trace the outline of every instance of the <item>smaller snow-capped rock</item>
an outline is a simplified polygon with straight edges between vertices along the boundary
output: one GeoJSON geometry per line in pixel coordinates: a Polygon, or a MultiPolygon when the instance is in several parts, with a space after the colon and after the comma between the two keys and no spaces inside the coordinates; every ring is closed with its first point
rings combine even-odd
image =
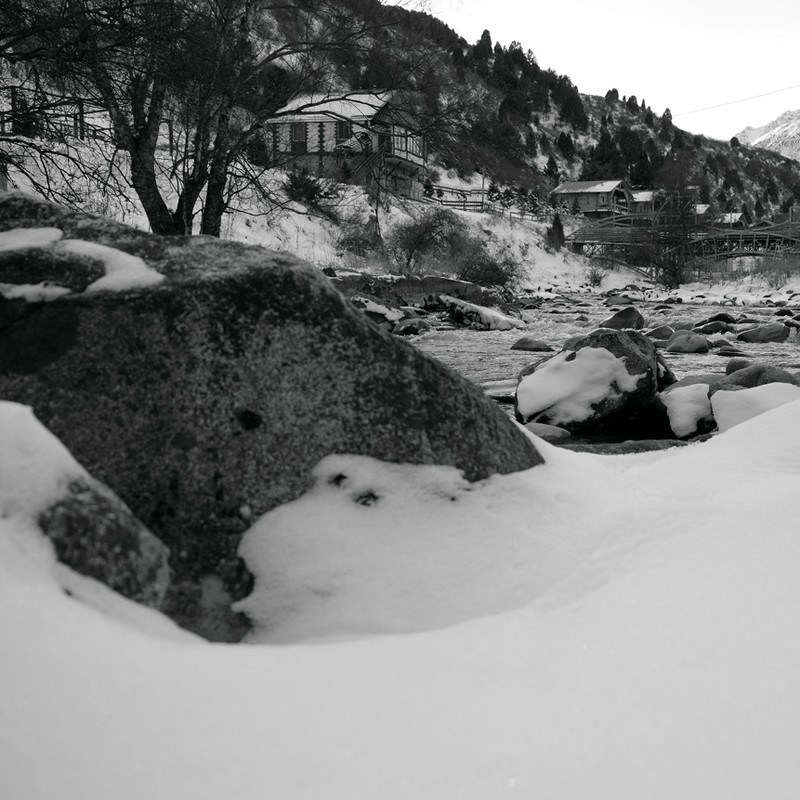
{"type": "Polygon", "coordinates": [[[521,320],[508,315],[495,308],[491,308],[474,304],[444,294],[439,296],[441,302],[456,323],[472,325],[479,328],[491,330],[508,330],[525,327],[525,323],[521,320]]]}
{"type": "Polygon", "coordinates": [[[93,478],[77,463],[63,444],[34,417],[31,408],[11,402],[0,403],[0,517],[15,518],[38,529],[53,542],[58,560],[79,574],[98,580],[117,592],[139,603],[157,608],[161,605],[170,581],[167,547],[143,525],[111,490],[93,478]]]}
{"type": "Polygon", "coordinates": [[[645,429],[654,424],[653,412],[657,391],[675,380],[661,361],[652,342],[640,332],[600,329],[567,344],[561,353],[525,368],[520,375],[516,393],[515,415],[523,424],[532,421],[561,426],[574,433],[621,432],[628,433],[638,428],[645,429]]]}

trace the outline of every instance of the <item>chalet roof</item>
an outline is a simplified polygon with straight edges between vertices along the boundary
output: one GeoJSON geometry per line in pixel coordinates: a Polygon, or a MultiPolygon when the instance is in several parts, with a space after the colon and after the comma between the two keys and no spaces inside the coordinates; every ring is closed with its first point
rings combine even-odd
{"type": "Polygon", "coordinates": [[[740,212],[735,212],[733,213],[724,213],[720,215],[716,218],[716,222],[729,225],[734,224],[738,222],[743,221],[743,214],[740,212]]]}
{"type": "Polygon", "coordinates": [[[703,215],[707,213],[711,207],[711,204],[695,204],[695,213],[699,215],[703,215]]]}
{"type": "Polygon", "coordinates": [[[625,182],[621,179],[616,180],[592,181],[571,181],[560,184],[553,192],[553,194],[563,195],[570,194],[590,194],[609,193],[623,186],[625,182]]]}
{"type": "Polygon", "coordinates": [[[640,190],[632,192],[632,198],[634,202],[639,203],[648,203],[653,201],[655,194],[654,190],[640,190]]]}
{"type": "Polygon", "coordinates": [[[277,111],[271,121],[291,122],[295,121],[318,122],[334,119],[357,121],[371,120],[378,112],[385,108],[392,95],[388,90],[371,93],[348,93],[341,96],[319,95],[310,94],[297,96],[285,106],[277,111]]]}

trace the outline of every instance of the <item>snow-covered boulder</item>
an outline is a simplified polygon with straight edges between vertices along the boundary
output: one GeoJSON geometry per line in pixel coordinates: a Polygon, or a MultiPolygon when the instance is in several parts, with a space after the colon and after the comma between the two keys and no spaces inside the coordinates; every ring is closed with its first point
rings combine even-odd
{"type": "Polygon", "coordinates": [[[497,309],[470,303],[448,295],[440,295],[440,301],[447,310],[451,318],[458,324],[465,324],[487,330],[509,330],[525,327],[525,321],[510,316],[497,309]]]}
{"type": "Polygon", "coordinates": [[[357,293],[366,293],[391,305],[441,308],[440,295],[444,294],[479,305],[490,305],[497,301],[498,297],[495,290],[485,288],[472,282],[437,276],[412,276],[390,275],[380,276],[356,271],[346,272],[340,271],[331,277],[331,284],[347,297],[357,293]]]}
{"type": "MultiPolygon", "coordinates": [[[[800,382],[795,375],[778,367],[762,364],[753,364],[744,359],[736,359],[744,363],[726,372],[726,374],[712,373],[687,376],[661,391],[658,402],[665,408],[673,433],[680,438],[706,433],[718,427],[722,431],[731,425],[725,421],[721,424],[716,418],[716,409],[736,408],[725,419],[733,417],[740,421],[761,412],[753,409],[767,410],[772,405],[746,404],[743,412],[739,412],[742,401],[716,397],[720,394],[737,394],[750,389],[775,384],[797,386],[800,382]]],[[[773,394],[765,393],[770,399],[773,394]]],[[[784,392],[777,388],[776,393],[784,392]]]]}
{"type": "Polygon", "coordinates": [[[404,318],[404,314],[401,310],[382,303],[375,298],[365,295],[357,294],[350,297],[350,302],[368,318],[381,327],[389,331],[393,330],[396,324],[404,318]]]}
{"type": "Polygon", "coordinates": [[[671,429],[676,437],[684,438],[713,430],[715,424],[710,401],[710,387],[708,383],[699,381],[680,385],[676,384],[670,387],[659,396],[665,407],[671,429]]]}
{"type": "Polygon", "coordinates": [[[0,518],[13,519],[40,530],[52,541],[59,561],[82,575],[98,580],[124,596],[148,606],[160,607],[169,585],[168,549],[158,538],[148,531],[121,500],[105,486],[90,476],[75,460],[68,451],[34,416],[30,407],[0,400],[0,518]]]}
{"type": "Polygon", "coordinates": [[[658,424],[653,417],[655,399],[659,390],[674,381],[674,377],[661,361],[652,342],[643,333],[601,329],[579,339],[570,341],[565,350],[553,357],[529,366],[521,372],[516,392],[515,413],[520,422],[540,422],[561,426],[574,433],[633,432],[658,424]]]}
{"type": "MultiPolygon", "coordinates": [[[[0,197],[0,230],[18,228],[57,229],[66,237],[124,251],[164,279],[124,291],[76,292],[42,304],[0,332],[0,397],[27,404],[92,474],[109,485],[172,551],[173,578],[164,608],[174,619],[212,638],[232,638],[242,632],[233,613],[222,626],[218,612],[249,589],[249,577],[236,555],[239,537],[255,517],[302,494],[310,485],[312,468],[329,453],[361,454],[394,462],[453,465],[470,480],[525,469],[542,462],[532,442],[482,391],[402,340],[375,329],[316,269],[290,254],[202,237],[158,237],[19,195],[0,197]]],[[[20,266],[31,253],[18,247],[20,266]]]]}
{"type": "Polygon", "coordinates": [[[675,353],[707,353],[709,350],[709,344],[707,339],[700,334],[686,331],[676,331],[668,340],[665,348],[666,352],[675,353]]]}

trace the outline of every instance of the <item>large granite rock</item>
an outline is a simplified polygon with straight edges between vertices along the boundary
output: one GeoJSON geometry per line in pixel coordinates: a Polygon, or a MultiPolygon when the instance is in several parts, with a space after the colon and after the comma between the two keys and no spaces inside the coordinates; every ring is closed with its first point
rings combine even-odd
{"type": "MultiPolygon", "coordinates": [[[[28,303],[0,333],[0,397],[28,404],[91,473],[114,489],[141,521],[170,547],[173,580],[163,609],[178,622],[212,639],[233,639],[245,632],[234,615],[224,613],[229,601],[247,594],[250,578],[235,555],[240,535],[259,515],[298,496],[311,486],[310,470],[328,453],[365,454],[388,461],[456,465],[472,480],[531,467],[542,461],[528,438],[479,389],[404,342],[378,330],[333,289],[327,277],[293,256],[206,238],[157,237],[18,195],[0,198],[0,228],[56,228],[67,238],[97,243],[135,257],[166,278],[143,288],[87,294],[73,290],[55,301],[28,303]]],[[[39,280],[49,257],[47,246],[17,253],[39,280]]],[[[25,281],[28,269],[16,272],[15,281],[25,281]]],[[[117,261],[106,253],[104,270],[117,261]]],[[[57,269],[46,280],[59,284],[57,269]]]]}

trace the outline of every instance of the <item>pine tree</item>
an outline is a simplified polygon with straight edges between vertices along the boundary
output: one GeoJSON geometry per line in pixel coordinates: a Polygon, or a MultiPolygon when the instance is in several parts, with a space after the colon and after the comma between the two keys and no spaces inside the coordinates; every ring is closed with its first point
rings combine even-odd
{"type": "Polygon", "coordinates": [[[561,131],[558,137],[556,145],[558,150],[563,155],[565,159],[570,160],[574,157],[574,145],[571,136],[566,131],[561,131]]]}
{"type": "Polygon", "coordinates": [[[551,153],[548,159],[546,167],[544,172],[554,186],[557,185],[560,179],[560,174],[557,163],[552,153],[551,153]]]}
{"type": "Polygon", "coordinates": [[[552,224],[547,230],[545,236],[545,242],[550,248],[557,251],[561,249],[565,242],[565,237],[562,223],[559,214],[555,213],[552,224]]]}
{"type": "Polygon", "coordinates": [[[492,55],[493,51],[491,36],[489,30],[484,30],[478,42],[474,47],[472,52],[473,58],[477,61],[486,61],[492,55]]]}

